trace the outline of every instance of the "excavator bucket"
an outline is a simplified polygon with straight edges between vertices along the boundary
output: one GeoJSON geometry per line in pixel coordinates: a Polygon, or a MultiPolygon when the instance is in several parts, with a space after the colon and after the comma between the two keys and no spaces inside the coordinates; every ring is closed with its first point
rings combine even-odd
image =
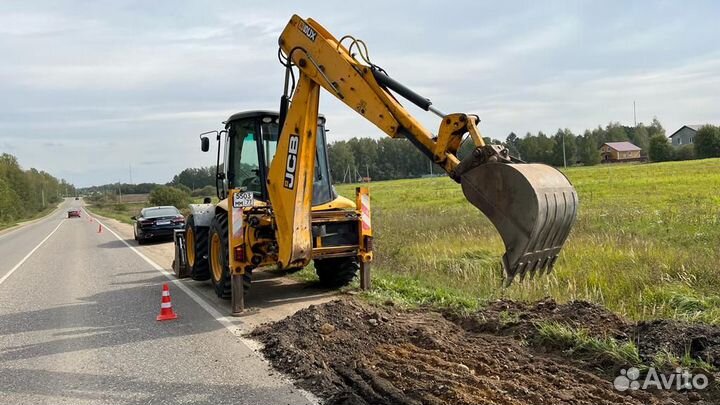
{"type": "Polygon", "coordinates": [[[508,287],[517,274],[522,279],[528,274],[532,276],[551,271],[566,240],[576,217],[578,203],[577,194],[568,179],[559,171],[547,165],[537,164],[486,163],[477,166],[461,174],[461,184],[465,197],[489,218],[499,232],[506,249],[503,259],[505,274],[504,285],[508,287]]]}

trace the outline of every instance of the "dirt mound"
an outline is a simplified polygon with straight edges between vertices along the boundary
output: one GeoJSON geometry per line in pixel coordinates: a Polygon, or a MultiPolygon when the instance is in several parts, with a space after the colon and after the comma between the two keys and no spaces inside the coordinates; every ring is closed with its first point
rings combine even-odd
{"type": "Polygon", "coordinates": [[[693,324],[668,320],[657,320],[649,322],[643,322],[629,326],[629,333],[638,346],[642,357],[649,358],[662,351],[674,354],[679,357],[686,355],[696,359],[701,359],[720,370],[720,327],[701,324],[693,324]]]}
{"type": "MultiPolygon", "coordinates": [[[[702,360],[720,369],[720,327],[669,320],[661,320],[635,323],[629,322],[601,306],[583,301],[575,301],[564,304],[558,304],[553,300],[547,299],[532,303],[523,303],[506,300],[499,300],[491,303],[482,311],[469,315],[447,314],[448,318],[470,332],[498,334],[532,341],[538,332],[536,326],[540,322],[557,322],[569,325],[575,328],[584,328],[592,335],[633,342],[637,346],[641,359],[648,365],[659,355],[664,352],[679,358],[688,355],[693,358],[702,360]]],[[[626,364],[616,364],[618,368],[626,364]]]]}
{"type": "Polygon", "coordinates": [[[508,302],[492,304],[488,310],[470,317],[451,317],[435,312],[398,310],[393,307],[375,307],[351,300],[340,300],[303,310],[284,320],[258,329],[252,335],[265,344],[263,352],[275,367],[297,378],[301,386],[325,398],[329,404],[567,404],[659,404],[708,403],[698,396],[669,392],[627,391],[623,393],[614,390],[612,382],[580,367],[574,361],[539,352],[516,337],[524,333],[531,334],[532,319],[560,319],[607,330],[614,329],[622,336],[627,333],[623,320],[584,302],[562,307],[549,300],[529,306],[508,302]],[[514,326],[509,321],[518,320],[514,326]]]}
{"type": "Polygon", "coordinates": [[[461,316],[454,314],[448,314],[448,318],[462,326],[466,331],[478,333],[490,333],[523,338],[530,337],[536,333],[536,324],[542,321],[561,322],[577,328],[586,328],[592,331],[600,331],[609,336],[626,339],[627,325],[623,319],[600,306],[582,301],[576,301],[560,305],[553,300],[547,299],[533,303],[523,303],[507,300],[500,300],[490,303],[485,309],[469,316],[461,316]]]}

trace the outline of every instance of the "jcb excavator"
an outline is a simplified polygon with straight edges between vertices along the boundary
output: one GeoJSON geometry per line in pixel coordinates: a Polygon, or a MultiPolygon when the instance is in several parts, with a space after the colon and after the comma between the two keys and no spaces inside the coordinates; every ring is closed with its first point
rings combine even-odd
{"type": "MultiPolygon", "coordinates": [[[[242,112],[229,117],[222,131],[214,131],[218,144],[217,164],[219,204],[192,205],[184,237],[178,235],[180,249],[176,261],[176,274],[200,280],[211,279],[218,297],[233,298],[233,315],[242,311],[244,290],[248,288],[253,269],[268,267],[290,271],[303,268],[312,260],[320,281],[326,285],[341,286],[350,282],[360,269],[361,287],[369,288],[369,265],[374,255],[368,189],[359,187],[354,202],[337,194],[332,185],[328,163],[324,119],[318,112],[321,87],[392,138],[405,138],[461,185],[465,197],[489,218],[503,239],[506,251],[502,259],[506,286],[517,276],[522,277],[551,270],[575,220],[578,202],[574,188],[562,173],[546,165],[524,163],[510,156],[503,146],[485,144],[478,128],[479,116],[462,113],[445,114],[423,97],[391,78],[385,70],[370,62],[365,42],[350,36],[337,39],[317,22],[294,15],[280,35],[278,55],[286,70],[284,91],[278,113],[270,111],[242,112]],[[400,102],[400,97],[440,117],[439,129],[435,135],[421,125],[400,102]],[[474,144],[473,152],[461,160],[457,152],[463,140],[474,144]],[[221,139],[224,143],[224,160],[220,165],[221,139]]],[[[208,132],[200,135],[203,152],[209,149],[208,132]]]]}

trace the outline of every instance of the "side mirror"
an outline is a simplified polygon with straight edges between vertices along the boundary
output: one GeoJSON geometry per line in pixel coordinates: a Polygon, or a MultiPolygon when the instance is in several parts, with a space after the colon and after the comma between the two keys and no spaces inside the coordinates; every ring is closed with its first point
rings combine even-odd
{"type": "Polygon", "coordinates": [[[204,152],[208,152],[209,150],[209,138],[207,137],[201,137],[201,150],[204,152]]]}
{"type": "Polygon", "coordinates": [[[132,221],[133,220],[137,220],[137,217],[135,216],[131,216],[132,221]]]}

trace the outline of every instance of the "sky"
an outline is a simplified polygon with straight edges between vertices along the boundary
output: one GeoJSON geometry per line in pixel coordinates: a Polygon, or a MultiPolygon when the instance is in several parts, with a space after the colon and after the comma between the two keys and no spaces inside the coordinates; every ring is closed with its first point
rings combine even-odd
{"type": "MultiPolygon", "coordinates": [[[[479,114],[483,135],[504,140],[508,133],[553,132],[566,127],[577,133],[612,121],[633,125],[633,101],[637,107],[637,122],[649,123],[656,116],[670,134],[685,124],[720,123],[720,2],[712,1],[365,1],[361,2],[213,1],[1,1],[0,13],[0,153],[15,154],[24,168],[35,167],[80,186],[125,182],[166,182],[184,168],[213,165],[214,153],[201,153],[198,133],[222,127],[221,122],[234,112],[252,109],[278,109],[285,71],[277,59],[277,38],[293,13],[317,20],[338,38],[348,33],[367,42],[372,62],[385,68],[392,77],[430,99],[441,111],[479,114]]],[[[384,137],[383,133],[327,93],[322,93],[321,112],[327,116],[330,142],[355,137],[384,137]]],[[[422,123],[435,133],[440,121],[434,115],[414,109],[422,123]]]]}

